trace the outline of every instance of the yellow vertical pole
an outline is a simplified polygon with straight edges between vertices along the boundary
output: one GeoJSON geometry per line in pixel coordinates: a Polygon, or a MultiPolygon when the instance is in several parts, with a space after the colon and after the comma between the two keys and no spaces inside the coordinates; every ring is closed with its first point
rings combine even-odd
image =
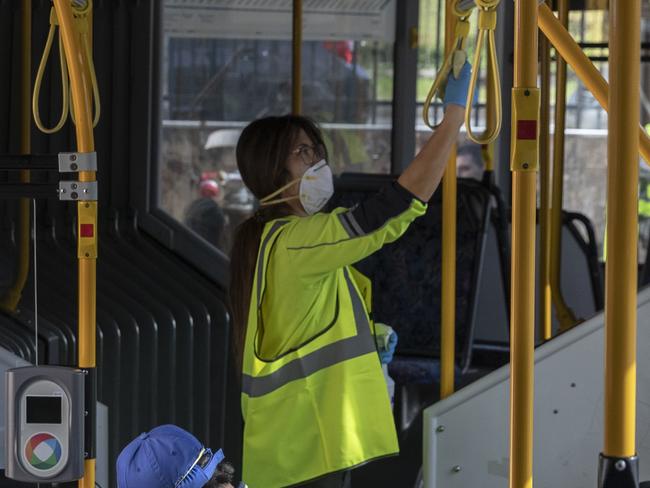
{"type": "Polygon", "coordinates": [[[550,281],[550,238],[551,216],[550,208],[551,186],[551,170],[549,154],[550,150],[550,93],[551,67],[550,42],[542,36],[539,40],[540,46],[541,86],[540,99],[541,103],[540,110],[540,208],[539,212],[540,242],[539,311],[540,309],[539,323],[540,339],[549,340],[552,335],[552,322],[551,318],[552,308],[550,281]]]}
{"type": "Polygon", "coordinates": [[[638,153],[639,139],[635,129],[639,124],[640,35],[640,0],[611,0],[610,5],[610,65],[617,68],[610,70],[608,137],[608,178],[607,205],[608,221],[607,228],[608,256],[606,270],[605,322],[606,334],[605,357],[605,400],[604,455],[611,457],[629,457],[635,455],[636,375],[637,220],[638,190],[638,153]]]}
{"type": "MultiPolygon", "coordinates": [[[[20,135],[20,150],[22,154],[29,154],[31,150],[31,57],[32,15],[32,0],[22,0],[21,17],[21,72],[20,107],[20,122],[21,126],[20,135]]],[[[28,184],[29,180],[29,171],[24,171],[22,181],[28,184]]]]}
{"type": "Polygon", "coordinates": [[[536,187],[539,141],[539,90],[537,86],[538,35],[537,26],[537,0],[515,0],[515,36],[511,163],[512,176],[512,199],[511,330],[510,447],[510,488],[532,488],[533,442],[534,347],[535,255],[535,231],[536,187]]]}
{"type": "MultiPolygon", "coordinates": [[[[456,245],[456,219],[457,191],[456,160],[456,151],[455,146],[450,155],[446,171],[442,181],[443,192],[442,257],[441,336],[441,366],[440,397],[444,398],[454,393],[455,335],[456,245]]],[[[445,4],[445,56],[454,48],[453,43],[455,18],[453,14],[453,0],[447,0],[445,4]]]]}
{"type": "MultiPolygon", "coordinates": [[[[96,364],[96,270],[97,246],[97,201],[81,201],[77,203],[79,221],[92,226],[92,237],[83,240],[78,230],[78,261],[79,265],[78,274],[79,278],[78,309],[79,322],[78,343],[78,366],[93,375],[96,364]]],[[[95,151],[92,124],[92,92],[88,76],[84,73],[89,73],[89,62],[74,23],[70,0],[53,0],[60,24],[60,31],[69,68],[72,93],[72,99],[76,121],[77,151],[83,153],[90,153],[95,151]]],[[[79,488],[95,488],[95,459],[85,459],[85,475],[79,482],[79,488]]],[[[79,182],[91,182],[96,180],[95,171],[80,171],[79,182]]]]}
{"type": "MultiPolygon", "coordinates": [[[[553,153],[552,197],[551,206],[550,251],[550,279],[552,300],[555,308],[560,330],[564,331],[574,326],[577,322],[574,314],[565,302],[561,288],[561,246],[562,224],[564,163],[566,99],[567,65],[562,56],[557,56],[555,122],[553,153]]],[[[569,8],[568,0],[558,0],[559,21],[565,28],[568,26],[569,8]]]]}
{"type": "MultiPolygon", "coordinates": [[[[19,150],[20,154],[30,154],[31,150],[31,30],[32,4],[31,0],[23,0],[21,6],[21,52],[20,75],[20,145],[19,150]]],[[[0,302],[0,308],[9,311],[15,311],[17,306],[20,301],[29,271],[30,243],[30,200],[22,197],[19,202],[19,223],[17,235],[18,249],[18,266],[14,283],[0,302]]],[[[22,170],[20,176],[20,181],[27,184],[30,180],[30,170],[22,170]]]]}
{"type": "Polygon", "coordinates": [[[303,6],[302,0],[293,0],[293,12],[292,21],[293,25],[292,48],[292,114],[299,115],[302,111],[302,87],[301,64],[302,38],[303,20],[302,22],[303,6]]]}

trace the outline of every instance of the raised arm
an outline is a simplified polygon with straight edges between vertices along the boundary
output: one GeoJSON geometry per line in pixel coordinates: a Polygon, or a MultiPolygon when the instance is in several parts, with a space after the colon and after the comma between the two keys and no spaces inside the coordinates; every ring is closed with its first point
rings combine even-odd
{"type": "Polygon", "coordinates": [[[457,79],[450,73],[445,93],[445,109],[444,118],[442,122],[410,164],[404,171],[398,180],[402,186],[423,201],[428,201],[436,190],[443,176],[451,150],[456,140],[464,119],[464,111],[471,70],[470,65],[466,63],[457,79]]]}

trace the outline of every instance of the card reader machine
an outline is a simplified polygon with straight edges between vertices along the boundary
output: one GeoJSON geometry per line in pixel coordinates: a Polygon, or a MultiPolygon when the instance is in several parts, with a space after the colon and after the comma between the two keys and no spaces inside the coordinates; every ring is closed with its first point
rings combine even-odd
{"type": "Polygon", "coordinates": [[[80,369],[52,366],[32,366],[11,369],[6,372],[6,477],[14,480],[36,482],[60,482],[77,480],[83,477],[84,468],[84,374],[80,369]]]}

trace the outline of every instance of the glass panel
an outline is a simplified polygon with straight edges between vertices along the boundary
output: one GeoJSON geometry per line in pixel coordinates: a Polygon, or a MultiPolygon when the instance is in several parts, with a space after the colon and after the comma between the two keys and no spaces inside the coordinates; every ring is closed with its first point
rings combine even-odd
{"type": "MultiPolygon", "coordinates": [[[[422,107],[431,86],[444,59],[444,41],[445,37],[444,14],[444,0],[420,0],[419,7],[419,37],[416,95],[417,100],[416,121],[416,153],[424,142],[422,138],[431,131],[424,124],[422,118],[422,107]]],[[[442,108],[440,100],[434,99],[429,119],[437,123],[442,115],[442,108]]]]}
{"type": "MultiPolygon", "coordinates": [[[[164,0],[163,16],[161,143],[158,205],[224,251],[228,252],[234,227],[252,213],[255,201],[244,186],[237,170],[234,152],[241,129],[255,118],[288,113],[291,107],[291,1],[283,0],[164,0]]],[[[390,173],[395,0],[358,0],[346,2],[335,0],[305,0],[302,65],[303,112],[322,126],[333,171],[390,173]]]]}
{"type": "MultiPolygon", "coordinates": [[[[567,81],[567,100],[565,146],[564,158],[565,164],[564,184],[565,188],[563,205],[565,209],[585,214],[591,221],[594,226],[601,260],[606,257],[605,245],[607,188],[607,113],[569,67],[567,81]]],[[[582,11],[571,11],[569,17],[569,30],[576,40],[582,44],[584,50],[605,79],[609,78],[608,11],[595,9],[582,11]]],[[[646,258],[648,238],[650,234],[650,212],[646,213],[646,197],[650,202],[650,196],[647,192],[650,181],[650,172],[648,166],[639,157],[640,173],[639,225],[639,262],[644,262],[646,258]]],[[[642,57],[641,78],[641,124],[650,123],[650,108],[648,84],[648,59],[642,57]]],[[[552,65],[552,77],[551,94],[553,102],[555,95],[555,67],[552,65]]],[[[642,36],[642,40],[649,37],[647,30],[642,36]]]]}
{"type": "MultiPolygon", "coordinates": [[[[606,212],[607,158],[607,113],[577,77],[574,71],[569,66],[567,73],[564,166],[564,183],[563,206],[565,210],[582,213],[589,218],[594,227],[600,256],[604,258],[604,239],[606,212]]],[[[576,41],[583,44],[583,49],[604,77],[608,80],[608,64],[607,31],[608,21],[607,12],[599,10],[573,11],[569,13],[569,30],[576,41]]],[[[552,66],[551,96],[553,104],[555,100],[555,62],[552,66]]],[[[557,54],[552,51],[554,58],[557,54]]]]}

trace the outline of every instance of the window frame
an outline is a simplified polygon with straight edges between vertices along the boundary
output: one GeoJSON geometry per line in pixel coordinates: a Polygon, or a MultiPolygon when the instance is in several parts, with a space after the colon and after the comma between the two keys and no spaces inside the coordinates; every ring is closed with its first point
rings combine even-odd
{"type": "Polygon", "coordinates": [[[160,102],[162,91],[160,80],[162,60],[161,56],[164,45],[162,18],[163,2],[148,2],[144,8],[148,8],[148,22],[137,30],[137,36],[133,44],[134,53],[133,62],[144,68],[137,70],[132,89],[133,110],[134,118],[138,123],[134,124],[135,140],[143,142],[135,145],[131,152],[130,179],[130,200],[138,216],[138,225],[162,245],[180,256],[225,290],[228,289],[230,260],[224,253],[204,240],[170,215],[159,206],[160,144],[162,131],[160,102]]]}

